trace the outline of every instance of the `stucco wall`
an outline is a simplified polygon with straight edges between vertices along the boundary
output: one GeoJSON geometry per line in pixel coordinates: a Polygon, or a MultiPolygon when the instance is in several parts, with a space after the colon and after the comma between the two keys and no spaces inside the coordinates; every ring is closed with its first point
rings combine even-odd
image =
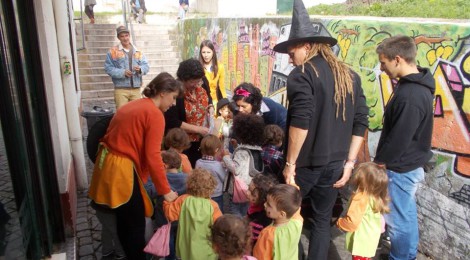
{"type": "MultiPolygon", "coordinates": [[[[404,34],[414,38],[418,48],[418,65],[430,68],[436,80],[436,90],[434,128],[432,143],[436,165],[426,176],[426,180],[418,192],[418,198],[421,239],[420,250],[433,256],[437,259],[469,259],[470,201],[470,24],[466,22],[434,21],[428,20],[369,18],[316,17],[338,41],[335,51],[340,58],[351,66],[360,74],[370,110],[369,127],[370,132],[368,142],[372,157],[375,153],[375,149],[382,126],[382,117],[385,105],[390,97],[394,82],[380,71],[375,48],[384,39],[397,34],[404,34]]],[[[276,54],[271,50],[278,40],[283,41],[288,37],[290,26],[290,17],[269,18],[189,19],[181,25],[180,32],[183,37],[180,43],[183,59],[197,56],[200,41],[211,38],[215,43],[219,60],[226,66],[226,88],[229,92],[243,81],[251,82],[260,88],[264,95],[270,96],[279,102],[285,104],[285,80],[292,68],[288,63],[287,55],[276,54]]]]}

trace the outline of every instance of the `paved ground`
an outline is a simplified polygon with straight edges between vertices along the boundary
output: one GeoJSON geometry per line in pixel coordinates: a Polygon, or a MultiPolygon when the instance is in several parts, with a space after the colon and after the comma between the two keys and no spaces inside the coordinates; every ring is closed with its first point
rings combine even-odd
{"type": "MultiPolygon", "coordinates": [[[[83,260],[88,260],[101,259],[101,226],[95,215],[95,211],[89,206],[89,201],[87,198],[87,191],[78,191],[78,205],[76,246],[77,252],[77,258],[83,260]]],[[[343,233],[336,228],[332,226],[332,240],[329,252],[329,260],[351,259],[350,253],[344,249],[345,237],[343,233]]],[[[382,246],[377,252],[375,259],[387,259],[380,257],[387,254],[388,250],[387,246],[382,246]]],[[[308,231],[304,230],[302,238],[303,247],[306,255],[308,247],[308,231]]],[[[87,171],[89,179],[90,179],[93,167],[91,161],[87,159],[87,171]]],[[[417,259],[420,260],[424,260],[428,258],[420,254],[417,259]]]]}

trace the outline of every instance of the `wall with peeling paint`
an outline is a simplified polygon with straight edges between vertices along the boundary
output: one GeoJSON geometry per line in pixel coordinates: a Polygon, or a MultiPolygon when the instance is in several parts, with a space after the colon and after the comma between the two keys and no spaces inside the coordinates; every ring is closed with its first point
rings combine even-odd
{"type": "MultiPolygon", "coordinates": [[[[449,258],[470,256],[470,235],[458,234],[450,232],[452,224],[463,230],[470,230],[470,138],[470,23],[464,23],[406,19],[336,18],[316,18],[311,21],[321,22],[338,42],[334,49],[339,58],[351,66],[361,76],[363,87],[370,109],[368,147],[373,158],[381,129],[384,107],[391,95],[395,82],[389,79],[386,74],[381,72],[375,49],[380,42],[393,35],[401,34],[410,36],[414,38],[418,48],[417,62],[421,66],[430,68],[436,80],[435,117],[432,144],[435,155],[433,159],[435,165],[426,176],[426,183],[421,188],[424,194],[433,194],[433,200],[418,196],[418,203],[423,203],[420,218],[423,251],[442,258],[442,254],[449,254],[449,258]],[[461,221],[456,221],[452,215],[432,215],[435,210],[449,206],[459,209],[461,221]],[[446,230],[445,235],[439,236],[428,229],[429,220],[446,230]],[[437,245],[432,242],[437,237],[456,242],[454,250],[448,250],[448,244],[437,245]],[[437,201],[441,202],[426,210],[429,205],[437,201]]],[[[286,104],[285,86],[286,78],[292,68],[288,61],[288,56],[274,53],[272,49],[275,44],[288,38],[290,27],[290,18],[254,18],[196,19],[186,21],[180,27],[183,37],[180,42],[183,58],[197,57],[201,40],[210,39],[215,43],[219,61],[223,63],[226,69],[225,87],[229,93],[241,82],[248,81],[259,87],[264,95],[269,96],[282,104],[286,104]]]]}

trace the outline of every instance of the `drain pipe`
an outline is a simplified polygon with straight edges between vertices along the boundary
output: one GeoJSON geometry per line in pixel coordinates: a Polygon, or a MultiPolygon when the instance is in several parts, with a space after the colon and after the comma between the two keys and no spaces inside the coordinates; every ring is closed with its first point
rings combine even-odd
{"type": "Polygon", "coordinates": [[[67,123],[72,153],[73,166],[75,170],[77,189],[82,190],[88,188],[88,183],[85,162],[82,133],[81,134],[80,120],[78,108],[73,68],[76,68],[72,64],[72,55],[71,42],[69,28],[71,21],[70,17],[71,13],[67,6],[71,6],[70,0],[52,0],[56,29],[60,61],[62,68],[62,83],[63,87],[66,111],[67,123]]]}

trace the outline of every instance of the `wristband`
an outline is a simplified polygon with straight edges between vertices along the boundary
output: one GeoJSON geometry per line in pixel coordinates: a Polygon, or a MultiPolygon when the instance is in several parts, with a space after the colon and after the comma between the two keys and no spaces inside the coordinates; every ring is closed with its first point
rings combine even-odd
{"type": "Polygon", "coordinates": [[[352,161],[347,160],[349,161],[345,162],[343,167],[346,169],[347,168],[354,170],[355,163],[352,161]]]}
{"type": "Polygon", "coordinates": [[[295,163],[290,163],[286,161],[285,165],[286,163],[286,166],[291,167],[289,166],[294,166],[297,164],[295,163]]]}

